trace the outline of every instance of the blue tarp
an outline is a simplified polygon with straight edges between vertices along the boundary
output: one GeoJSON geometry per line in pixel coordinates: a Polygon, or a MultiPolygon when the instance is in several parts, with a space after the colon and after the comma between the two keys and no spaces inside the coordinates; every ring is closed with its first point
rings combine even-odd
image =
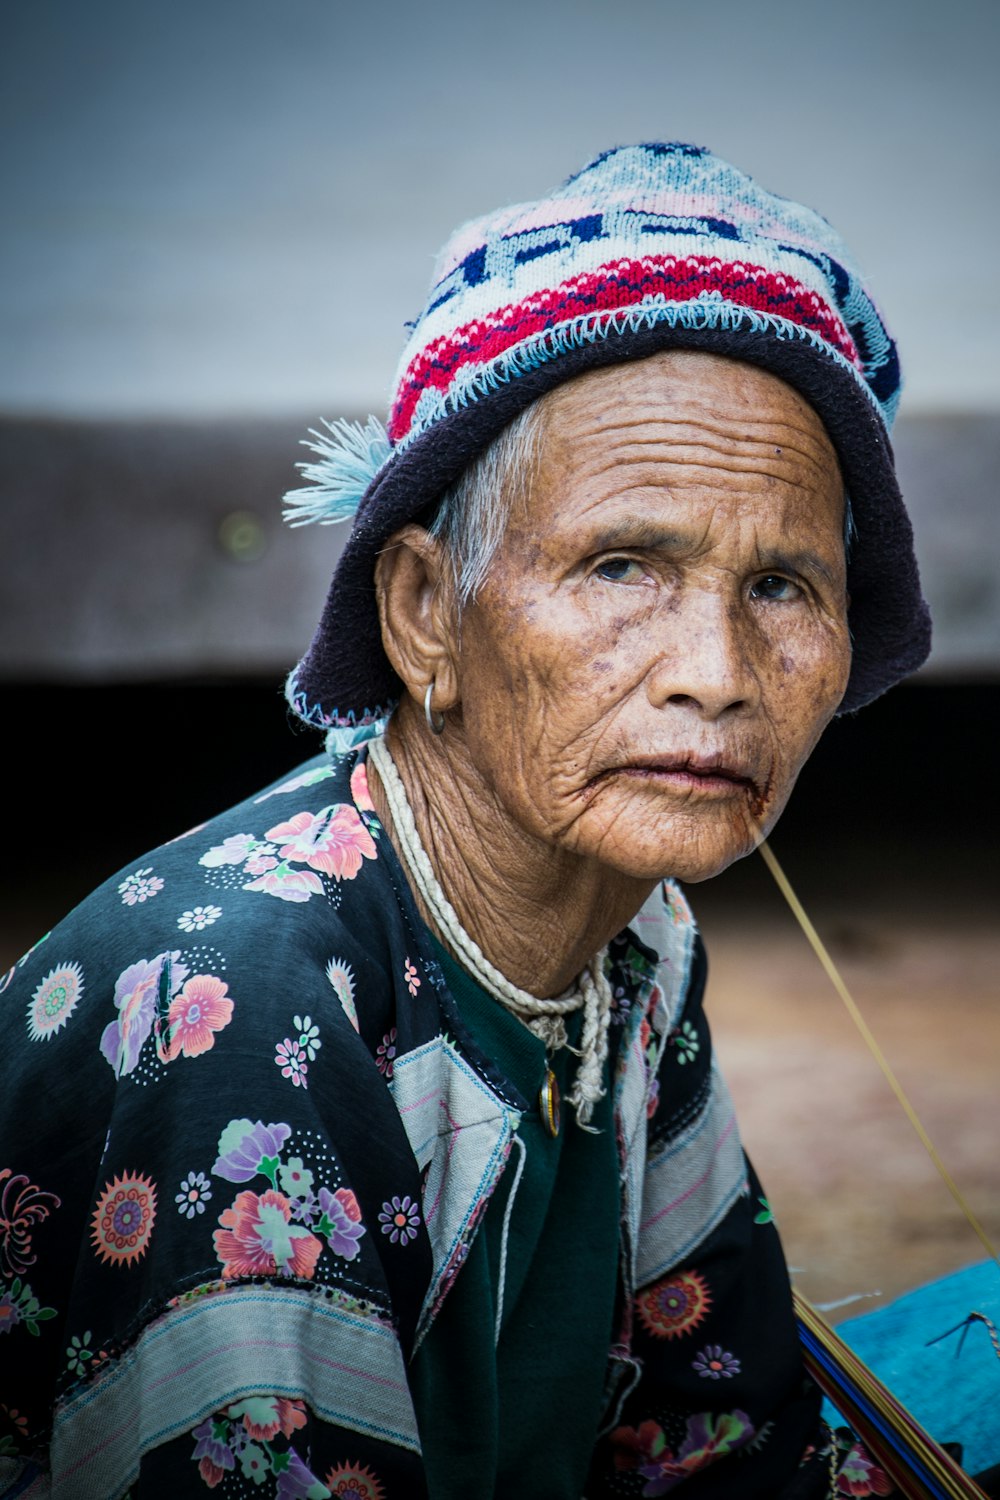
{"type": "MultiPolygon", "coordinates": [[[[978,1310],[1000,1326],[1000,1268],[992,1261],[985,1261],[923,1286],[881,1308],[837,1325],[837,1332],[937,1442],[961,1442],[964,1469],[973,1474],[1000,1462],[1000,1359],[994,1351],[986,1326],[977,1320],[970,1325],[959,1353],[961,1330],[934,1344],[928,1344],[978,1310]]],[[[836,1426],[839,1419],[828,1404],[827,1417],[836,1426]]]]}

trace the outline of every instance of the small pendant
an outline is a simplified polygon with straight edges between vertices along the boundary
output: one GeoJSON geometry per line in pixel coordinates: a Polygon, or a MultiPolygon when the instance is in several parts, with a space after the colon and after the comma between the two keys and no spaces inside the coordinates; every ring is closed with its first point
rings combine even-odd
{"type": "Polygon", "coordinates": [[[558,1082],[552,1069],[547,1067],[545,1076],[539,1092],[539,1103],[542,1119],[546,1129],[551,1137],[557,1137],[560,1129],[561,1115],[560,1107],[561,1101],[558,1082]]]}

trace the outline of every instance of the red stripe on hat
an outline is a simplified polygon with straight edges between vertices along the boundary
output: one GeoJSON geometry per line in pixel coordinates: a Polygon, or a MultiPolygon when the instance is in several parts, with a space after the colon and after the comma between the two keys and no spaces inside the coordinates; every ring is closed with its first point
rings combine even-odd
{"type": "Polygon", "coordinates": [[[718,291],[727,302],[763,313],[776,315],[816,333],[862,371],[862,360],[845,324],[820,295],[791,277],[742,261],[723,261],[716,257],[659,256],[613,262],[464,324],[419,350],[403,375],[389,421],[389,438],[397,444],[409,431],[420,394],[427,387],[446,393],[460,370],[487,365],[521,342],[574,318],[641,306],[643,298],[662,296],[670,303],[692,301],[705,292],[718,291]]]}

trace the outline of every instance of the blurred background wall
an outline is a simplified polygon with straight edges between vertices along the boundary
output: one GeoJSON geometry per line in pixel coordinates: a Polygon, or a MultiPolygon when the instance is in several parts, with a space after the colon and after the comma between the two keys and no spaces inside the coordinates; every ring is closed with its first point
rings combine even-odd
{"type": "MultiPolygon", "coordinates": [[[[505,0],[504,4],[227,0],[35,0],[5,6],[0,23],[0,508],[0,679],[7,772],[0,964],[7,963],[94,882],[320,747],[286,721],[279,686],[312,632],[338,546],[337,531],[282,533],[279,496],[295,483],[300,439],[319,417],[383,415],[405,320],[420,307],[438,245],[461,219],[543,192],[611,143],[680,138],[708,145],[774,189],[818,207],[839,227],[867,270],[901,346],[907,383],[896,445],[938,633],[929,668],[854,720],[833,726],[774,839],[937,1129],[954,1152],[979,1212],[999,1229],[997,1150],[984,1112],[1000,1071],[996,1005],[995,752],[1000,650],[997,481],[1000,438],[996,64],[1000,11],[994,1],[750,0],[505,0]]],[[[812,1294],[831,1299],[907,1284],[976,1257],[977,1249],[910,1141],[755,861],[694,893],[716,964],[710,1006],[754,1150],[812,1294]]]]}

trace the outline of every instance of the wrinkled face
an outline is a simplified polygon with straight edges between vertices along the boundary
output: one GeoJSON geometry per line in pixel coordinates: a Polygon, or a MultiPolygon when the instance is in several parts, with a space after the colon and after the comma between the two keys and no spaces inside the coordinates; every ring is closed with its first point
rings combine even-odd
{"type": "Polygon", "coordinates": [[[578,378],[548,397],[538,478],[522,511],[513,514],[491,575],[462,620],[460,666],[463,725],[472,762],[516,823],[528,833],[634,877],[704,880],[750,850],[782,810],[800,769],[845,692],[850,663],[843,537],[843,490],[835,454],[817,415],[791,388],[769,373],[714,355],[676,351],[578,378]]]}

